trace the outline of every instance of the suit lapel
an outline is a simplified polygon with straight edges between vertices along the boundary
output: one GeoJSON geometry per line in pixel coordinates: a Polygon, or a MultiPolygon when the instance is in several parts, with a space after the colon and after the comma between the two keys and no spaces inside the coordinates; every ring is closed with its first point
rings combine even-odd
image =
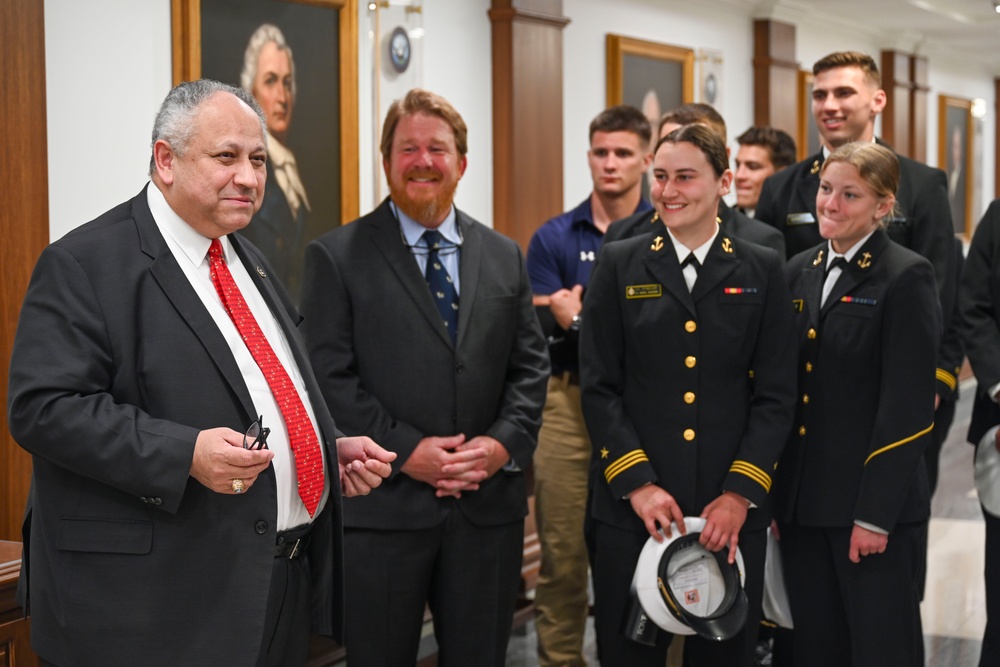
{"type": "Polygon", "coordinates": [[[665,232],[649,237],[650,244],[645,252],[644,262],[649,273],[661,283],[666,290],[693,315],[697,314],[692,296],[687,287],[674,247],[665,232]]]}
{"type": "Polygon", "coordinates": [[[859,285],[866,281],[871,274],[871,268],[888,243],[888,237],[884,231],[878,230],[869,239],[855,254],[851,262],[844,267],[831,292],[821,310],[821,318],[825,317],[831,309],[845,296],[849,294],[859,285]]]}
{"type": "Polygon", "coordinates": [[[700,269],[691,294],[693,301],[697,302],[712,291],[728,276],[735,270],[740,262],[736,248],[729,237],[721,229],[705,258],[704,264],[700,269]]]}
{"type": "MultiPolygon", "coordinates": [[[[378,215],[372,218],[370,224],[373,242],[380,252],[408,296],[427,320],[431,327],[447,345],[452,346],[452,342],[444,326],[425,279],[420,273],[417,263],[402,237],[400,227],[389,206],[389,200],[385,199],[379,209],[378,215]]],[[[460,295],[460,316],[459,333],[461,336],[462,298],[460,295]]],[[[461,249],[460,268],[464,263],[465,247],[461,249]]],[[[465,294],[464,272],[462,273],[461,292],[465,294]]]]}
{"type": "Polygon", "coordinates": [[[472,310],[472,305],[476,296],[481,263],[482,242],[480,231],[456,208],[456,220],[463,239],[459,260],[460,286],[458,334],[457,342],[461,342],[468,328],[472,310]]]}
{"type": "Polygon", "coordinates": [[[147,205],[145,191],[133,203],[133,214],[140,240],[140,249],[151,258],[150,271],[152,275],[185,322],[190,326],[205,348],[214,363],[231,387],[249,417],[255,417],[254,407],[244,380],[232,352],[211,316],[184,274],[159,231],[147,205]]]}

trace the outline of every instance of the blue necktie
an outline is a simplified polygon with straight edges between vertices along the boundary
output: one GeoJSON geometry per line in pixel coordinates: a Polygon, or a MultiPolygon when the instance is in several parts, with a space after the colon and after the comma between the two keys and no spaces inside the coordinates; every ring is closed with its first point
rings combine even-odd
{"type": "Polygon", "coordinates": [[[439,232],[431,230],[424,233],[422,237],[427,245],[428,253],[425,273],[425,277],[440,315],[454,345],[457,337],[459,299],[452,279],[443,265],[439,257],[439,250],[442,240],[442,236],[439,232]]]}

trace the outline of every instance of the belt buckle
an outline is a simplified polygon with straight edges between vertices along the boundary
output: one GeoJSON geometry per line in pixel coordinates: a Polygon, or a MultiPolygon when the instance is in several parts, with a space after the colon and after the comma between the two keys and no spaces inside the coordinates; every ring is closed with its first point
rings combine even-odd
{"type": "Polygon", "coordinates": [[[288,556],[288,559],[291,560],[296,558],[299,552],[300,546],[303,538],[297,538],[288,556]]]}

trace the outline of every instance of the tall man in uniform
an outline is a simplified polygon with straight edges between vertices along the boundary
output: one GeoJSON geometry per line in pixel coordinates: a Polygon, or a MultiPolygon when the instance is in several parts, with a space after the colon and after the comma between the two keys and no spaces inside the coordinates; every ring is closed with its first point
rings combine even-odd
{"type": "Polygon", "coordinates": [[[535,232],[528,249],[527,266],[540,317],[551,331],[549,349],[552,367],[538,447],[534,455],[535,515],[541,546],[541,564],[534,603],[539,661],[542,666],[584,667],[583,640],[588,609],[588,561],[583,529],[586,516],[587,485],[591,458],[591,446],[582,414],[579,385],[578,336],[581,325],[582,295],[605,233],[611,222],[631,214],[652,211],[652,207],[641,195],[642,176],[649,167],[651,127],[643,112],[623,104],[601,112],[591,121],[588,159],[594,187],[590,196],[575,208],[550,220],[535,232]]]}
{"type": "Polygon", "coordinates": [[[522,254],[514,242],[471,219],[453,205],[454,193],[466,167],[467,127],[458,112],[442,97],[416,88],[389,107],[380,144],[391,196],[371,213],[314,241],[307,247],[303,299],[305,335],[323,395],[341,427],[349,433],[369,433],[398,455],[381,493],[345,502],[345,558],[351,573],[346,590],[351,610],[346,623],[346,645],[352,664],[389,667],[415,664],[426,603],[431,607],[441,667],[503,666],[519,583],[527,493],[524,473],[534,452],[549,369],[544,340],[533,309],[531,289],[522,254]]]}
{"type": "Polygon", "coordinates": [[[341,438],[323,402],[296,327],[299,318],[261,253],[237,233],[250,222],[264,192],[266,151],[263,114],[249,92],[204,79],[176,87],[166,98],[154,122],[150,184],[136,196],[50,245],[39,258],[23,304],[10,367],[9,426],[16,441],[33,455],[33,476],[24,529],[24,573],[18,598],[32,616],[32,646],[46,665],[305,665],[310,629],[340,638],[342,618],[341,495],[365,494],[386,476],[393,456],[366,438],[341,438]]]}
{"type": "MultiPolygon", "coordinates": [[[[724,232],[754,243],[777,250],[780,254],[784,254],[784,239],[780,234],[727,205],[720,199],[717,220],[724,232]]],[[[719,112],[710,105],[702,103],[689,103],[681,106],[665,114],[660,121],[658,131],[658,140],[683,125],[694,124],[701,124],[714,131],[725,144],[728,130],[725,121],[719,112]]],[[[612,224],[605,236],[605,242],[647,234],[654,231],[659,234],[664,233],[664,226],[655,210],[635,214],[612,224]]]]}

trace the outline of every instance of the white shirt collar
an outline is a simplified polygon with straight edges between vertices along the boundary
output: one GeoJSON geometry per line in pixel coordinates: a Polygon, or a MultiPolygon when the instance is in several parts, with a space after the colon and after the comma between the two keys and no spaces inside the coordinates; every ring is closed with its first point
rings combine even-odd
{"type": "MultiPolygon", "coordinates": [[[[147,202],[154,219],[161,233],[169,235],[177,245],[184,256],[196,267],[207,260],[207,254],[212,240],[200,234],[177,214],[169,205],[162,193],[155,183],[151,182],[147,188],[147,202]]],[[[232,247],[226,235],[220,238],[227,265],[230,263],[232,247]]]]}
{"type": "Polygon", "coordinates": [[[705,243],[692,250],[678,241],[669,229],[667,229],[668,234],[678,258],[678,262],[683,262],[689,254],[693,253],[698,261],[700,265],[704,265],[705,259],[719,233],[720,225],[716,224],[714,233],[705,243]]]}

